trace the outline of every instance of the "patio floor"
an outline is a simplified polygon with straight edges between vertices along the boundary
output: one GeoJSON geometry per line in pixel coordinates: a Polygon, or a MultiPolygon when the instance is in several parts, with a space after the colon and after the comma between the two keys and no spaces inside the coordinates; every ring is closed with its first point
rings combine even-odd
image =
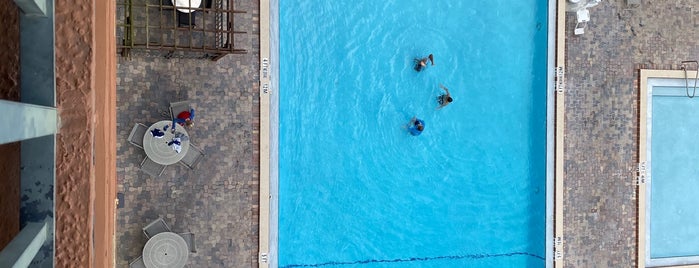
{"type": "Polygon", "coordinates": [[[174,232],[192,232],[196,234],[197,253],[190,254],[188,267],[257,267],[259,178],[258,171],[259,111],[258,84],[259,48],[259,1],[236,1],[235,7],[248,13],[236,15],[236,30],[248,31],[248,35],[236,35],[236,42],[248,50],[248,54],[227,56],[216,62],[199,59],[166,59],[158,55],[142,53],[134,50],[130,60],[119,57],[117,79],[117,194],[123,197],[117,211],[117,267],[128,267],[128,262],[139,256],[146,240],[140,228],[162,216],[174,232]],[[139,170],[139,164],[145,156],[144,151],[128,143],[127,138],[133,125],[137,123],[151,124],[167,118],[160,114],[168,110],[169,101],[189,100],[196,111],[195,125],[189,132],[192,142],[205,151],[206,156],[194,171],[180,165],[168,166],[161,178],[152,178],[139,170]]]}

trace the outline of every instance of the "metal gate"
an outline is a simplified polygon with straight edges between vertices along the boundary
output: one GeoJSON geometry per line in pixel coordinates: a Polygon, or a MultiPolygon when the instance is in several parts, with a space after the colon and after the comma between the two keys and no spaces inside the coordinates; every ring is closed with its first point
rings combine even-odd
{"type": "Polygon", "coordinates": [[[236,14],[246,13],[247,12],[234,9],[234,0],[117,0],[117,38],[118,42],[117,47],[122,56],[129,57],[133,51],[142,50],[146,53],[163,56],[167,58],[176,57],[197,58],[217,60],[228,54],[244,54],[248,51],[236,46],[236,35],[247,34],[246,31],[235,30],[234,18],[236,14]]]}

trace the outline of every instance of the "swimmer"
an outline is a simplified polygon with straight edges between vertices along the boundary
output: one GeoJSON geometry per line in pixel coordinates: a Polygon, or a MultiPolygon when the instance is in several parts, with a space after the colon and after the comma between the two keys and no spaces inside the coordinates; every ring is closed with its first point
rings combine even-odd
{"type": "Polygon", "coordinates": [[[423,70],[423,69],[427,67],[427,60],[428,62],[428,59],[433,67],[434,63],[433,54],[429,54],[429,56],[424,58],[418,59],[417,58],[415,59],[414,60],[416,64],[414,68],[417,72],[419,72],[423,70]]]}
{"type": "Polygon", "coordinates": [[[408,130],[411,135],[416,136],[420,135],[424,129],[424,121],[420,119],[418,119],[415,115],[410,121],[408,130]]]}
{"type": "Polygon", "coordinates": [[[440,106],[436,109],[440,109],[446,106],[452,102],[453,100],[448,89],[449,88],[447,88],[441,84],[439,84],[440,88],[442,88],[446,93],[441,95],[437,97],[437,100],[440,106]]]}

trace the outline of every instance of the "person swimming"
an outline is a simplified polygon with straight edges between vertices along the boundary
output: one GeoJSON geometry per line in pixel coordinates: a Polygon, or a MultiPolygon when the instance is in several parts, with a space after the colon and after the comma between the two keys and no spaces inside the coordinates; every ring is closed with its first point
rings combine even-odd
{"type": "Polygon", "coordinates": [[[410,122],[408,130],[411,135],[416,136],[420,135],[424,129],[424,126],[425,124],[423,120],[416,118],[418,117],[413,117],[410,122]]]}
{"type": "Polygon", "coordinates": [[[448,89],[449,88],[447,88],[441,84],[439,84],[440,88],[442,88],[446,93],[441,95],[437,97],[437,100],[440,106],[436,109],[440,109],[446,106],[452,102],[453,102],[453,98],[452,98],[448,89]]]}
{"type": "Polygon", "coordinates": [[[434,66],[433,54],[429,54],[428,57],[426,57],[419,59],[418,58],[414,59],[415,63],[415,65],[414,69],[418,72],[422,71],[423,69],[427,67],[427,61],[429,60],[432,66],[433,64],[434,66]]]}

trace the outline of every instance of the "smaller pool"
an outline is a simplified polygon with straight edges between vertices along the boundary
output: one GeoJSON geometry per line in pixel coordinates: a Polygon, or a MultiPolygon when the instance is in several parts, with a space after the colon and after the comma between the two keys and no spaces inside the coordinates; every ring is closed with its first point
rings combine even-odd
{"type": "Polygon", "coordinates": [[[692,87],[687,93],[684,79],[648,79],[647,93],[646,130],[646,166],[649,177],[646,181],[645,221],[647,226],[645,235],[646,241],[645,264],[650,267],[657,266],[699,264],[699,204],[699,144],[698,140],[699,122],[699,90],[695,98],[687,97],[693,95],[692,87]]]}
{"type": "Polygon", "coordinates": [[[685,88],[671,87],[654,87],[653,92],[653,122],[652,151],[653,163],[652,170],[651,207],[652,211],[651,220],[651,258],[699,256],[699,211],[696,206],[699,202],[699,164],[699,145],[697,134],[699,127],[699,98],[688,98],[685,94],[685,88]]]}

